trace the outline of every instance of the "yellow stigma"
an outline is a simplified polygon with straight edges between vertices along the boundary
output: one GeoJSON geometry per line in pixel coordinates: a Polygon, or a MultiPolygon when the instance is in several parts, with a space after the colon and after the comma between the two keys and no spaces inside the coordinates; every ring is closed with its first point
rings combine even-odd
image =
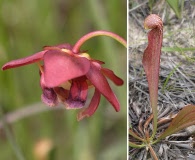
{"type": "Polygon", "coordinates": [[[72,52],[71,50],[63,48],[62,50],[61,48],[61,51],[65,52],[69,54],[73,53],[72,52]]]}
{"type": "MultiPolygon", "coordinates": [[[[81,53],[77,55],[81,56],[79,57],[84,57],[90,60],[91,59],[88,53],[81,53]]],[[[71,50],[67,49],[63,49],[65,48],[61,49],[61,51],[62,51],[69,54],[73,54],[71,50]]]]}
{"type": "Polygon", "coordinates": [[[70,90],[71,84],[71,82],[69,81],[67,81],[59,85],[61,87],[67,90],[70,90]]]}
{"type": "Polygon", "coordinates": [[[82,53],[78,56],[84,57],[90,60],[91,59],[88,53],[82,53]]]}

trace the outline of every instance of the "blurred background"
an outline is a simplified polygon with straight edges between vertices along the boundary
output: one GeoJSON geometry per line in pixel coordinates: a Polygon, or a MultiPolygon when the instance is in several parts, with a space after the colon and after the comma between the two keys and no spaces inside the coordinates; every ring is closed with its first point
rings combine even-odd
{"type": "MultiPolygon", "coordinates": [[[[108,37],[101,36],[86,42],[81,49],[88,51],[92,58],[104,61],[106,64],[103,66],[113,70],[125,82],[123,86],[118,87],[109,82],[118,98],[121,104],[121,111],[117,113],[114,109],[102,95],[101,102],[98,109],[94,115],[79,122],[76,119],[77,110],[49,109],[41,101],[41,90],[39,84],[39,79],[38,66],[34,64],[18,68],[0,72],[0,159],[39,160],[60,160],[64,159],[77,160],[105,160],[123,160],[127,158],[127,106],[127,80],[127,64],[127,56],[126,49],[122,45],[108,37]]],[[[126,39],[126,19],[126,10],[127,6],[126,1],[110,0],[87,0],[83,1],[77,0],[50,0],[46,1],[34,0],[8,0],[0,0],[0,65],[14,59],[25,57],[42,50],[42,47],[46,45],[54,45],[64,43],[74,44],[79,38],[90,31],[99,30],[106,30],[114,32],[126,39]]],[[[93,96],[89,93],[89,97],[93,96]]]]}

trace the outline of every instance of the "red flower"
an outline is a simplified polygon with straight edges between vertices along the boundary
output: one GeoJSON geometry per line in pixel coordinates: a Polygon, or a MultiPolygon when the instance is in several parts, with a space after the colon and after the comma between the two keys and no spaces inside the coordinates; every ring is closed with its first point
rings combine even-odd
{"type": "Polygon", "coordinates": [[[95,92],[90,103],[88,108],[83,109],[77,116],[78,120],[80,120],[85,117],[88,117],[94,114],[99,104],[101,94],[111,103],[116,111],[120,111],[120,105],[115,95],[109,85],[107,81],[106,77],[110,79],[117,85],[123,85],[123,80],[118,77],[110,70],[101,66],[104,62],[96,60],[91,59],[87,53],[79,52],[74,52],[73,47],[68,44],[63,44],[58,46],[50,47],[44,47],[43,51],[36,53],[28,57],[16,60],[11,61],[5,64],[1,69],[4,70],[21,66],[33,63],[40,61],[43,61],[43,65],[39,64],[40,72],[40,85],[42,89],[43,93],[41,97],[43,102],[50,106],[54,106],[61,102],[65,105],[67,109],[75,109],[82,108],[85,104],[87,97],[88,89],[91,85],[95,87],[95,92]]]}

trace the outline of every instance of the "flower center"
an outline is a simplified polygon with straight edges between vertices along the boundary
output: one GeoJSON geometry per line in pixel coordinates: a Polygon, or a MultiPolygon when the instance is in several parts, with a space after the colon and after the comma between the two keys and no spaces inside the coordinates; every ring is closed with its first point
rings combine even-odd
{"type": "Polygon", "coordinates": [[[71,50],[63,48],[63,49],[60,50],[62,51],[69,54],[73,54],[73,52],[71,50]]]}
{"type": "Polygon", "coordinates": [[[91,59],[88,53],[82,53],[78,56],[83,57],[84,57],[90,60],[91,59]]]}
{"type": "Polygon", "coordinates": [[[67,81],[65,82],[59,85],[61,86],[58,87],[61,87],[67,90],[70,90],[71,84],[71,82],[69,81],[67,81]]]}
{"type": "MultiPolygon", "coordinates": [[[[88,59],[89,60],[91,60],[90,55],[88,53],[84,52],[78,54],[74,54],[75,56],[84,57],[88,59]]],[[[73,54],[72,50],[67,49],[64,48],[60,50],[68,54],[73,54]]]]}

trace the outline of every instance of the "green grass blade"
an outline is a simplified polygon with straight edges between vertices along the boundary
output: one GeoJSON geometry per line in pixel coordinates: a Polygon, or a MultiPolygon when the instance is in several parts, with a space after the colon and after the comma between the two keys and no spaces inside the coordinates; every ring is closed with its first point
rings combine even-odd
{"type": "Polygon", "coordinates": [[[195,48],[193,47],[186,48],[176,47],[162,47],[162,51],[171,52],[175,52],[175,51],[179,52],[190,51],[195,51],[195,48]]]}
{"type": "Polygon", "coordinates": [[[165,90],[168,82],[170,78],[176,70],[181,64],[179,62],[178,66],[177,64],[175,68],[174,66],[174,69],[170,72],[163,85],[162,92],[163,90],[163,94],[165,90]]]}
{"type": "Polygon", "coordinates": [[[181,7],[179,4],[179,0],[166,0],[166,1],[173,10],[178,18],[181,18],[181,11],[184,9],[182,9],[184,1],[182,0],[181,3],[181,7]]]}
{"type": "Polygon", "coordinates": [[[188,56],[183,52],[190,51],[195,51],[195,48],[194,47],[184,48],[179,47],[175,46],[177,47],[164,47],[163,46],[162,51],[169,52],[178,52],[182,54],[186,59],[186,60],[190,62],[194,62],[195,60],[195,59],[188,56]]]}

